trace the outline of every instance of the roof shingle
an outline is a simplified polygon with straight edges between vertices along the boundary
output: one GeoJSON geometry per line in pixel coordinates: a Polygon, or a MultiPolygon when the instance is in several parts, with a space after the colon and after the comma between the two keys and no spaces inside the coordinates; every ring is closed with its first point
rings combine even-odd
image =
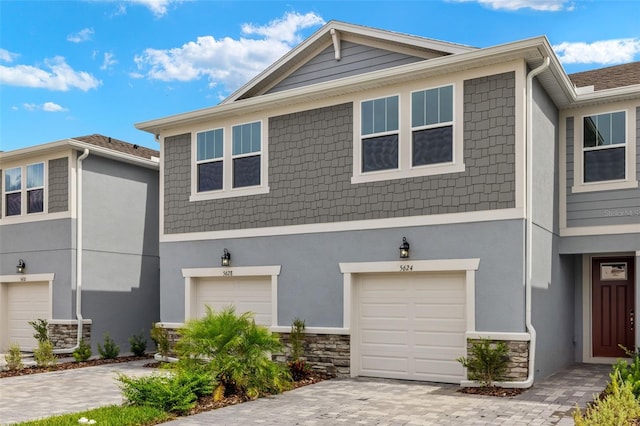
{"type": "Polygon", "coordinates": [[[594,86],[595,91],[603,90],[633,85],[640,84],[640,61],[631,63],[582,72],[571,74],[568,76],[576,87],[594,86]]]}
{"type": "Polygon", "coordinates": [[[72,138],[72,139],[83,142],[135,156],[147,159],[151,159],[151,157],[159,158],[159,152],[148,148],[109,137],[98,134],[94,134],[90,135],[77,137],[72,138]]]}

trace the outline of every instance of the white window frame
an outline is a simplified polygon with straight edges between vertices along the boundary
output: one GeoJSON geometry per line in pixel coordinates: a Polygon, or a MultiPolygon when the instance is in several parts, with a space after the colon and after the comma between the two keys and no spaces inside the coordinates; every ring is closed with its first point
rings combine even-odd
{"type": "Polygon", "coordinates": [[[217,123],[216,126],[207,125],[191,130],[191,192],[189,202],[220,199],[269,193],[268,180],[268,132],[265,124],[269,121],[264,117],[240,122],[232,121],[217,123]],[[223,189],[202,192],[198,192],[198,164],[202,162],[197,161],[197,134],[208,130],[223,129],[223,189]],[[260,185],[233,188],[233,159],[245,156],[254,156],[260,154],[260,185]],[[232,155],[233,133],[233,127],[256,122],[260,122],[260,151],[236,156],[232,155]]]}
{"type": "Polygon", "coordinates": [[[359,104],[360,112],[360,117],[363,105],[366,102],[372,102],[378,100],[396,97],[398,98],[398,128],[395,130],[386,130],[382,132],[377,132],[362,134],[362,117],[358,123],[360,135],[360,161],[362,161],[362,147],[365,139],[373,139],[379,137],[397,135],[398,137],[398,167],[393,169],[389,169],[369,171],[366,172],[362,171],[363,164],[361,162],[360,173],[365,175],[397,171],[400,167],[400,156],[401,142],[400,138],[401,118],[402,115],[400,106],[402,97],[398,94],[388,94],[390,95],[361,100],[359,104]]]}
{"type": "Polygon", "coordinates": [[[224,160],[224,152],[226,151],[224,142],[225,130],[224,128],[213,128],[195,132],[195,156],[196,160],[195,165],[196,173],[195,184],[197,193],[212,193],[224,190],[224,160]],[[217,130],[222,130],[223,134],[223,153],[222,157],[211,158],[211,159],[198,160],[198,135],[204,133],[212,131],[216,131],[217,130]],[[199,174],[198,172],[199,166],[203,164],[213,163],[216,162],[223,162],[223,188],[219,189],[204,191],[199,191],[199,174]]]}
{"type": "Polygon", "coordinates": [[[437,175],[449,173],[464,172],[463,129],[463,87],[464,79],[457,79],[443,78],[426,87],[424,83],[408,85],[400,91],[394,93],[378,91],[373,98],[370,93],[366,98],[354,100],[353,116],[353,174],[350,183],[355,184],[405,178],[437,175]],[[412,135],[413,129],[411,121],[411,93],[446,86],[453,86],[453,94],[452,149],[452,162],[416,166],[412,166],[412,135]],[[398,139],[399,165],[398,169],[362,172],[362,153],[361,114],[360,101],[389,97],[399,94],[399,124],[398,139]]]}
{"type": "Polygon", "coordinates": [[[607,110],[601,110],[596,107],[589,108],[574,116],[574,183],[572,189],[573,194],[574,193],[637,188],[638,184],[636,170],[636,106],[631,106],[628,108],[622,108],[607,110]],[[625,144],[608,145],[607,148],[625,147],[625,179],[594,182],[584,182],[584,117],[606,114],[612,114],[618,112],[625,112],[625,144]]]}
{"type": "Polygon", "coordinates": [[[48,192],[47,181],[48,172],[47,167],[47,161],[38,161],[22,165],[6,167],[8,168],[2,170],[2,210],[0,213],[0,218],[9,220],[28,216],[29,217],[37,216],[46,214],[47,210],[47,196],[48,192]],[[43,167],[43,185],[38,187],[28,188],[27,170],[29,166],[37,165],[42,163],[43,167]],[[43,210],[40,212],[36,212],[28,213],[28,199],[27,194],[29,191],[43,189],[43,210]],[[13,169],[20,169],[21,177],[21,185],[19,190],[10,191],[6,191],[6,172],[13,169]],[[20,193],[21,210],[20,214],[14,215],[7,215],[7,195],[16,193],[20,193]]]}

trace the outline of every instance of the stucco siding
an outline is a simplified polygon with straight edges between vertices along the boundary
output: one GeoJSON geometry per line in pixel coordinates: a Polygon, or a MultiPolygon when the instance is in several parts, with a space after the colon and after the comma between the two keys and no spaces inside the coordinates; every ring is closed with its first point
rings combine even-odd
{"type": "MultiPolygon", "coordinates": [[[[566,121],[567,181],[567,197],[566,202],[567,208],[567,228],[612,225],[636,224],[640,223],[640,188],[600,191],[575,193],[571,190],[574,183],[574,161],[581,161],[581,152],[575,153],[574,148],[575,126],[581,125],[579,117],[568,117],[566,121]]],[[[628,141],[636,144],[636,179],[640,181],[640,108],[636,108],[636,123],[630,124],[636,126],[636,141],[628,141]]]]}
{"type": "Polygon", "coordinates": [[[68,157],[64,157],[48,161],[48,212],[51,213],[69,211],[69,161],[68,157]]]}
{"type": "Polygon", "coordinates": [[[465,81],[464,87],[464,172],[357,184],[351,184],[353,169],[353,104],[348,103],[269,118],[269,194],[207,201],[189,202],[191,183],[191,137],[189,133],[164,139],[164,233],[169,234],[350,221],[478,211],[511,208],[515,206],[515,129],[514,94],[515,78],[512,72],[465,81]]]}
{"type": "Polygon", "coordinates": [[[341,61],[335,61],[335,52],[333,46],[328,47],[273,87],[266,93],[272,93],[318,83],[388,68],[423,60],[422,58],[351,42],[343,41],[341,45],[341,61]]]}
{"type": "Polygon", "coordinates": [[[480,258],[480,262],[476,277],[476,329],[483,331],[524,332],[523,242],[523,222],[519,220],[450,225],[264,237],[242,238],[226,240],[161,243],[161,319],[166,322],[182,322],[184,318],[185,280],[181,272],[182,268],[202,268],[219,267],[220,255],[225,247],[232,253],[232,267],[270,265],[281,265],[281,271],[278,277],[278,325],[289,327],[294,317],[304,319],[309,327],[343,327],[343,278],[338,263],[343,262],[369,262],[398,260],[398,246],[405,235],[411,244],[411,260],[480,258]]]}

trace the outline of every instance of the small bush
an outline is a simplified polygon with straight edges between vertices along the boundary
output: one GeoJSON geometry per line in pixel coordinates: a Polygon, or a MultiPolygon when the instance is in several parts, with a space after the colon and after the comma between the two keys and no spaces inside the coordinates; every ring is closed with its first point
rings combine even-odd
{"type": "Polygon", "coordinates": [[[34,351],[34,358],[37,366],[46,368],[54,365],[58,362],[53,352],[53,346],[52,341],[46,340],[38,342],[38,347],[34,351]]]}
{"type": "Polygon", "coordinates": [[[91,357],[92,353],[91,346],[86,343],[84,339],[81,339],[78,348],[76,348],[72,355],[77,362],[81,362],[86,361],[91,357]]]}
{"type": "Polygon", "coordinates": [[[35,332],[33,336],[38,342],[44,342],[49,340],[48,335],[48,321],[43,319],[38,319],[34,321],[27,322],[34,328],[35,332]]]}
{"type": "Polygon", "coordinates": [[[480,339],[478,342],[473,340],[469,358],[461,357],[457,359],[468,371],[468,379],[477,381],[484,386],[492,386],[492,382],[504,380],[506,374],[509,360],[508,353],[508,348],[504,342],[493,343],[487,339],[480,339]]]}
{"type": "Polygon", "coordinates": [[[165,375],[156,375],[134,378],[123,376],[118,377],[124,397],[130,404],[141,406],[148,406],[172,413],[184,413],[193,408],[198,397],[212,392],[213,388],[210,375],[197,372],[190,372],[182,370],[176,370],[175,372],[165,375]]]}
{"type": "Polygon", "coordinates": [[[631,421],[640,418],[640,406],[633,393],[633,387],[631,382],[623,382],[620,375],[613,375],[605,397],[596,401],[593,405],[587,408],[584,417],[578,407],[573,413],[574,424],[577,426],[597,426],[606,425],[619,426],[636,424],[631,421]]]}
{"type": "Polygon", "coordinates": [[[618,360],[616,364],[614,364],[612,373],[610,375],[613,383],[613,378],[619,376],[622,382],[631,384],[632,391],[636,398],[640,398],[640,351],[633,352],[623,347],[628,357],[632,359],[629,364],[625,359],[618,360]]]}
{"type": "Polygon", "coordinates": [[[13,371],[17,371],[22,370],[24,366],[22,361],[22,357],[20,347],[17,343],[9,345],[9,350],[6,356],[6,360],[8,369],[13,371]]]}
{"type": "Polygon", "coordinates": [[[118,357],[120,349],[118,345],[115,344],[115,342],[108,333],[105,332],[103,337],[104,339],[104,347],[98,343],[98,351],[102,359],[114,359],[118,357]]]}
{"type": "Polygon", "coordinates": [[[305,321],[295,317],[293,321],[290,334],[291,356],[291,360],[287,364],[291,376],[294,381],[304,380],[309,376],[311,369],[307,362],[301,358],[304,354],[304,341],[305,321]]]}
{"type": "Polygon", "coordinates": [[[155,324],[153,324],[150,334],[156,345],[158,353],[163,357],[168,357],[170,348],[169,333],[166,329],[155,324]]]}
{"type": "Polygon", "coordinates": [[[136,356],[144,356],[147,346],[147,341],[142,332],[138,334],[135,334],[129,338],[130,347],[130,351],[136,356]]]}

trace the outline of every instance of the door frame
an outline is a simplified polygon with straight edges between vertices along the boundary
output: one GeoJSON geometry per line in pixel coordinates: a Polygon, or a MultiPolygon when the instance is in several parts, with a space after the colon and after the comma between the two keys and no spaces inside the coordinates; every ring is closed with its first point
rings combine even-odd
{"type": "MultiPolygon", "coordinates": [[[[593,317],[592,306],[593,298],[592,291],[593,287],[592,278],[592,271],[593,259],[597,258],[601,259],[627,257],[631,258],[635,261],[637,267],[637,258],[640,257],[640,252],[618,252],[614,253],[605,253],[583,254],[582,257],[582,332],[583,336],[582,359],[584,363],[614,364],[619,358],[611,357],[597,357],[593,356],[593,342],[592,329],[593,317]]],[[[637,324],[639,315],[638,310],[638,304],[639,297],[637,277],[638,271],[635,274],[632,278],[634,287],[634,301],[635,323],[637,324]]],[[[635,337],[636,347],[640,342],[640,330],[636,325],[635,330],[635,337]]]]}

